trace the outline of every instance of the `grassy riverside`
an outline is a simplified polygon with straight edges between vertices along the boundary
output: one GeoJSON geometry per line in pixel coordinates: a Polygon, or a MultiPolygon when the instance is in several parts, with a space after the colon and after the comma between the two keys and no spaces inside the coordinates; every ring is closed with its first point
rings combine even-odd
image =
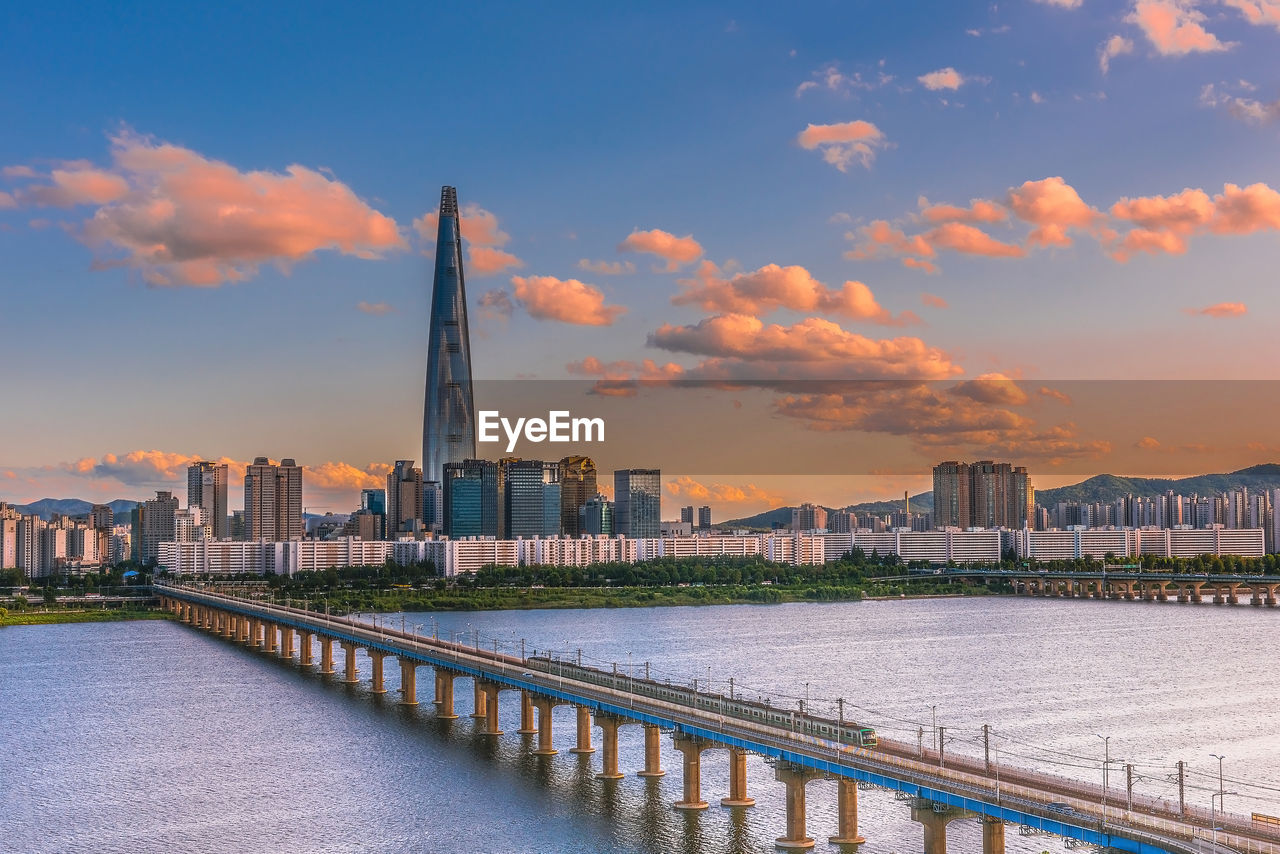
{"type": "Polygon", "coordinates": [[[136,620],[171,619],[173,615],[156,609],[116,608],[84,610],[10,611],[6,614],[0,614],[0,627],[12,626],[72,623],[105,622],[136,620]]]}

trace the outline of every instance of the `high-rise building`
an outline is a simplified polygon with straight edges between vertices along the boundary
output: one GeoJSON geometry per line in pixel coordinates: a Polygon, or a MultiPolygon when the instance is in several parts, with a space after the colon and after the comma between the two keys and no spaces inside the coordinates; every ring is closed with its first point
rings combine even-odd
{"type": "Polygon", "coordinates": [[[614,532],[614,504],[604,494],[596,494],[587,500],[583,505],[580,511],[580,529],[582,534],[596,536],[596,535],[613,536],[614,532]]]}
{"type": "Polygon", "coordinates": [[[246,469],[244,481],[244,517],[245,539],[253,541],[284,541],[302,539],[305,534],[302,503],[302,470],[292,458],[283,459],[279,465],[272,465],[267,457],[258,457],[246,469]]]}
{"type": "Polygon", "coordinates": [[[204,509],[197,505],[175,511],[173,542],[197,542],[212,539],[212,525],[206,520],[204,509]]]}
{"type": "Polygon", "coordinates": [[[388,539],[396,539],[402,534],[415,534],[422,530],[421,520],[424,485],[422,469],[413,466],[414,460],[398,460],[387,477],[386,498],[386,530],[388,539]]]}
{"type": "Polygon", "coordinates": [[[681,508],[680,515],[680,523],[688,523],[692,526],[694,522],[694,507],[690,505],[681,508]]]}
{"type": "Polygon", "coordinates": [[[805,503],[792,510],[792,518],[791,529],[798,532],[827,529],[828,515],[825,508],[811,503],[805,503]]]}
{"type": "Polygon", "coordinates": [[[229,465],[203,461],[198,461],[188,466],[188,492],[187,503],[189,508],[199,507],[203,512],[203,522],[210,528],[212,538],[220,540],[229,538],[230,534],[227,498],[229,465]]]}
{"type": "Polygon", "coordinates": [[[591,458],[584,456],[569,456],[560,460],[560,487],[561,507],[560,511],[562,532],[567,536],[576,537],[584,533],[581,527],[581,509],[598,491],[596,464],[591,458]]]}
{"type": "Polygon", "coordinates": [[[138,508],[137,523],[132,537],[137,544],[137,559],[143,563],[153,562],[159,557],[159,543],[174,541],[175,529],[175,519],[179,506],[179,500],[168,491],[157,491],[155,498],[144,501],[138,508]]]}
{"type": "Polygon", "coordinates": [[[934,466],[933,475],[934,521],[938,528],[954,527],[965,528],[972,527],[972,505],[969,494],[970,482],[969,466],[965,463],[956,461],[944,461],[934,466]]]}
{"type": "Polygon", "coordinates": [[[557,536],[560,532],[560,516],[562,496],[559,463],[536,460],[507,459],[500,464],[501,470],[503,513],[503,537],[507,539],[557,536]],[[554,499],[554,511],[550,510],[554,499]]]}
{"type": "Polygon", "coordinates": [[[1034,491],[1026,467],[987,460],[970,464],[950,460],[938,464],[933,468],[934,490],[934,522],[937,527],[982,528],[1004,527],[1016,529],[1035,524],[1034,491]]]}
{"type": "Polygon", "coordinates": [[[459,213],[455,187],[445,186],[442,191],[438,222],[427,361],[426,392],[424,409],[423,456],[424,481],[442,482],[444,465],[476,457],[475,417],[459,213]]]}
{"type": "Polygon", "coordinates": [[[374,514],[386,515],[387,495],[387,491],[383,489],[362,489],[361,494],[361,509],[374,514]]]}
{"type": "Polygon", "coordinates": [[[710,505],[703,505],[698,508],[697,517],[697,528],[706,530],[712,528],[712,511],[710,505]]]}
{"type": "Polygon", "coordinates": [[[659,469],[630,469],[614,471],[614,530],[617,534],[635,539],[660,537],[661,525],[660,511],[661,493],[661,477],[659,469]]]}
{"type": "Polygon", "coordinates": [[[501,466],[494,461],[470,459],[457,462],[446,462],[443,469],[443,521],[444,533],[451,537],[502,537],[501,466]]]}

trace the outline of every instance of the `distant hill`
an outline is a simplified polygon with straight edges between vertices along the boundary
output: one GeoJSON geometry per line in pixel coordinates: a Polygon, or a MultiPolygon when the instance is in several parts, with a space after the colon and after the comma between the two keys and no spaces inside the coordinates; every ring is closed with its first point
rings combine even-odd
{"type": "MultiPolygon", "coordinates": [[[[46,520],[51,519],[54,514],[60,514],[73,516],[87,514],[91,509],[94,503],[80,499],[64,499],[44,498],[29,504],[13,506],[18,512],[28,515],[37,515],[46,520]]],[[[122,517],[127,520],[130,511],[140,503],[134,500],[119,499],[108,502],[118,522],[122,517]]]]}
{"type": "MultiPolygon", "coordinates": [[[[1079,483],[1061,487],[1036,491],[1036,504],[1051,508],[1059,502],[1110,502],[1129,493],[1139,497],[1154,497],[1171,489],[1181,495],[1213,495],[1241,488],[1258,491],[1280,488],[1280,463],[1267,463],[1253,466],[1230,473],[1208,474],[1173,479],[1128,477],[1104,474],[1091,477],[1079,483]]],[[[781,507],[750,516],[721,523],[724,527],[757,528],[770,529],[776,525],[789,526],[793,507],[781,507]]],[[[903,502],[899,500],[866,502],[852,506],[857,512],[885,514],[902,508],[903,502]]],[[[933,499],[931,491],[910,497],[912,511],[933,512],[933,499]]]]}
{"type": "Polygon", "coordinates": [[[1200,475],[1175,479],[1122,477],[1108,474],[1095,476],[1076,484],[1051,489],[1037,490],[1036,499],[1038,504],[1048,507],[1063,501],[1096,502],[1108,502],[1128,494],[1141,497],[1154,497],[1171,489],[1181,495],[1213,495],[1241,488],[1257,491],[1280,488],[1280,464],[1270,463],[1254,466],[1228,473],[1200,475]]]}

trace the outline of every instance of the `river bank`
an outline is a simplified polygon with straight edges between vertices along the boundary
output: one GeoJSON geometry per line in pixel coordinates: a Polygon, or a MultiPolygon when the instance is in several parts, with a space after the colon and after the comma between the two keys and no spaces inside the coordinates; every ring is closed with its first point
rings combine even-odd
{"type": "Polygon", "coordinates": [[[173,615],[162,611],[151,609],[100,609],[98,610],[65,610],[9,612],[0,616],[0,627],[30,625],[99,622],[114,622],[132,620],[171,619],[173,615]]]}

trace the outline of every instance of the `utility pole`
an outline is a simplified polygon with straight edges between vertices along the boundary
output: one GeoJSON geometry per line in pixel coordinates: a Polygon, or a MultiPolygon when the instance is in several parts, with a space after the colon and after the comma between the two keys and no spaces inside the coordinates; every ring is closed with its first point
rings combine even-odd
{"type": "Polygon", "coordinates": [[[923,759],[923,728],[921,725],[918,730],[918,759],[923,759]]]}
{"type": "Polygon", "coordinates": [[[937,735],[938,755],[938,763],[940,767],[944,764],[945,738],[945,727],[938,727],[937,735]]]}
{"type": "Polygon", "coordinates": [[[985,769],[988,774],[991,772],[990,747],[990,739],[989,741],[990,730],[989,725],[985,724],[983,726],[984,754],[985,769]]]}
{"type": "Polygon", "coordinates": [[[1179,797],[1179,814],[1184,816],[1186,811],[1185,806],[1185,771],[1184,762],[1180,760],[1177,763],[1178,787],[1179,797]]]}
{"type": "Polygon", "coordinates": [[[1125,766],[1126,772],[1127,802],[1127,808],[1130,813],[1133,809],[1133,765],[1127,762],[1125,766]]]}
{"type": "Polygon", "coordinates": [[[844,715],[843,711],[844,703],[844,698],[838,698],[838,726],[840,730],[843,730],[844,724],[844,715]]]}

